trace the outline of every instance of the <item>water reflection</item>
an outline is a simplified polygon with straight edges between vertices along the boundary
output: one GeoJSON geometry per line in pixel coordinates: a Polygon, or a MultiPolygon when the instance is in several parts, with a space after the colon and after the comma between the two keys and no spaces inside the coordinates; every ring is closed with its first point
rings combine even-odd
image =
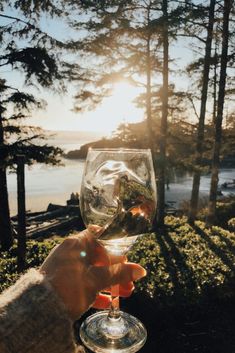
{"type": "MultiPolygon", "coordinates": [[[[169,176],[169,188],[166,187],[166,202],[173,203],[175,207],[178,207],[181,201],[186,200],[190,200],[191,194],[192,184],[193,178],[193,174],[189,172],[185,172],[178,170],[176,170],[171,172],[169,176]]],[[[205,175],[202,175],[201,179],[200,188],[200,197],[203,198],[207,197],[209,195],[211,175],[209,173],[205,175]]],[[[235,169],[221,169],[219,175],[219,185],[222,185],[223,183],[232,181],[235,177],[235,169]]],[[[224,190],[223,188],[222,193],[224,197],[232,193],[235,193],[235,189],[233,190],[224,190]]]]}
{"type": "MultiPolygon", "coordinates": [[[[61,204],[65,204],[65,201],[69,198],[71,193],[79,191],[83,172],[84,164],[84,160],[65,160],[65,167],[51,167],[43,165],[33,165],[30,169],[26,168],[26,207],[32,211],[38,211],[46,209],[49,202],[61,204]]],[[[177,170],[172,172],[169,177],[169,189],[166,188],[166,202],[173,202],[174,206],[178,207],[181,201],[190,199],[192,184],[192,173],[177,170]]],[[[16,185],[16,174],[8,175],[8,185],[11,211],[12,215],[16,213],[17,206],[16,185]]],[[[222,169],[219,174],[219,184],[232,181],[235,177],[235,169],[222,169]]],[[[210,173],[201,177],[200,197],[207,197],[209,193],[210,183],[210,173]]],[[[231,194],[231,190],[222,190],[224,196],[231,194]]]]}

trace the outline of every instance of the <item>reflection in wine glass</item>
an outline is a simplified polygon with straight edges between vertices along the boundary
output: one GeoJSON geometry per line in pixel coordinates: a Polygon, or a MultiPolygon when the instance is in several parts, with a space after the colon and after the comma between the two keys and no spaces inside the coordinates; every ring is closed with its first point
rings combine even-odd
{"type": "MultiPolygon", "coordinates": [[[[155,214],[156,204],[156,190],[152,159],[150,150],[116,149],[92,149],[88,152],[81,189],[80,201],[82,216],[86,226],[93,224],[103,228],[98,239],[110,253],[125,254],[130,248],[139,236],[151,231],[152,223],[155,214]]],[[[117,295],[117,285],[112,291],[113,299],[110,311],[99,312],[86,319],[80,330],[80,336],[85,345],[95,352],[136,352],[141,348],[146,339],[146,331],[142,323],[137,319],[119,310],[117,295]]]]}

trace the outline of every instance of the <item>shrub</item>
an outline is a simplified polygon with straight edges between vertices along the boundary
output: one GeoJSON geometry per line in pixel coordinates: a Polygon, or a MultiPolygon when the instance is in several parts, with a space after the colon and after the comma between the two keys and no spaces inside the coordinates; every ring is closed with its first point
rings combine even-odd
{"type": "Polygon", "coordinates": [[[217,202],[216,209],[216,220],[217,224],[223,227],[227,228],[228,224],[228,222],[231,218],[235,217],[235,199],[233,198],[229,198],[229,199],[223,202],[217,202]]]}
{"type": "MultiPolygon", "coordinates": [[[[143,236],[138,240],[128,255],[130,260],[139,263],[146,268],[148,273],[146,277],[140,281],[136,283],[136,292],[148,297],[156,303],[159,308],[177,306],[182,306],[201,303],[206,299],[221,298],[225,299],[230,298],[235,298],[235,280],[234,275],[235,253],[235,234],[217,226],[207,229],[202,221],[197,221],[195,226],[191,227],[187,222],[186,217],[180,218],[169,216],[166,219],[166,226],[164,230],[156,233],[150,233],[143,236]]],[[[45,240],[41,242],[33,240],[28,242],[27,259],[27,267],[36,267],[41,264],[49,252],[61,239],[45,240]]],[[[16,271],[16,244],[8,253],[4,252],[0,261],[0,270],[1,274],[0,285],[0,289],[2,290],[14,282],[19,276],[16,271]]]]}
{"type": "MultiPolygon", "coordinates": [[[[17,245],[16,242],[8,252],[4,252],[1,254],[0,265],[0,292],[5,289],[12,284],[19,278],[20,274],[17,273],[17,245]]],[[[34,240],[27,241],[26,265],[26,269],[32,267],[36,267],[40,266],[50,251],[55,245],[62,240],[58,237],[57,239],[47,240],[39,242],[34,240]]]]}
{"type": "MultiPolygon", "coordinates": [[[[235,200],[234,196],[229,196],[219,201],[217,201],[216,206],[216,210],[215,219],[216,225],[218,225],[226,229],[228,229],[228,222],[230,219],[235,217],[235,200]]],[[[208,214],[208,211],[207,206],[199,211],[198,218],[201,220],[205,221],[208,214]]]]}
{"type": "Polygon", "coordinates": [[[231,218],[228,222],[228,226],[231,231],[235,231],[235,218],[231,218]]]}
{"type": "MultiPolygon", "coordinates": [[[[179,205],[179,212],[182,212],[180,213],[187,216],[189,215],[190,205],[190,200],[182,200],[179,205]]],[[[207,209],[208,203],[208,196],[202,196],[204,197],[200,197],[198,201],[198,213],[202,212],[207,209]]]]}
{"type": "Polygon", "coordinates": [[[135,244],[129,255],[129,260],[139,263],[147,269],[148,275],[136,284],[137,291],[151,298],[161,307],[176,305],[186,305],[197,304],[201,302],[206,298],[224,298],[235,297],[235,280],[234,275],[235,253],[235,234],[216,226],[211,229],[206,229],[205,224],[199,220],[193,229],[186,221],[186,217],[182,218],[171,217],[166,217],[166,229],[155,234],[154,233],[145,235],[135,244]]]}

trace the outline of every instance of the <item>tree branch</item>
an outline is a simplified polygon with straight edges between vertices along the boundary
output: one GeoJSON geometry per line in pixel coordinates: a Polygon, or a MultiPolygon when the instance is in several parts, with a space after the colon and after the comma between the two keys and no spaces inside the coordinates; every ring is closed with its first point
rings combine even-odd
{"type": "Polygon", "coordinates": [[[192,97],[190,96],[188,96],[188,98],[191,103],[195,114],[198,119],[199,119],[199,116],[197,111],[192,97]]]}
{"type": "Polygon", "coordinates": [[[23,20],[19,18],[12,16],[6,15],[2,13],[0,13],[0,17],[6,18],[14,20],[18,22],[21,22],[29,26],[30,27],[34,28],[35,29],[37,28],[32,24],[29,22],[23,20]]]}
{"type": "Polygon", "coordinates": [[[205,40],[195,34],[189,35],[191,34],[177,34],[182,37],[195,38],[204,43],[205,45],[206,41],[205,40]]]}
{"type": "MultiPolygon", "coordinates": [[[[16,21],[19,22],[26,24],[28,27],[37,31],[40,31],[40,33],[54,41],[57,45],[65,47],[67,45],[63,42],[54,38],[46,33],[46,32],[39,30],[40,29],[31,23],[23,20],[17,17],[6,15],[2,13],[0,13],[0,17],[11,19],[16,21]]],[[[8,65],[6,64],[2,64],[1,66],[8,65]]],[[[70,47],[68,46],[67,46],[68,48],[70,47]]]]}

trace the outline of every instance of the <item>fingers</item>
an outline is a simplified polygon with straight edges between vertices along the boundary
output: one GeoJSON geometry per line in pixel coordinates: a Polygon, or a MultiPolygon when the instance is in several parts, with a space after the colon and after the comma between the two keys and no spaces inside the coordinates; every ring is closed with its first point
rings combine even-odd
{"type": "Polygon", "coordinates": [[[99,243],[96,239],[101,235],[104,230],[104,228],[96,225],[89,225],[86,231],[85,230],[85,235],[87,238],[89,242],[89,244],[91,248],[91,252],[94,253],[94,259],[93,264],[97,266],[107,265],[114,264],[127,261],[127,259],[125,255],[120,255],[108,254],[109,259],[109,263],[107,260],[107,252],[100,242],[99,243]]]}
{"type": "Polygon", "coordinates": [[[137,264],[131,263],[120,263],[109,266],[101,267],[91,266],[89,270],[92,280],[96,286],[97,292],[105,288],[108,288],[113,285],[118,284],[122,284],[134,281],[139,279],[145,276],[146,272],[144,268],[137,264]]]}
{"type": "Polygon", "coordinates": [[[125,262],[127,261],[127,257],[124,255],[120,255],[108,254],[107,251],[103,245],[96,239],[99,235],[99,234],[103,232],[103,228],[95,225],[90,225],[87,229],[77,235],[77,239],[81,240],[81,238],[84,238],[88,252],[90,265],[91,264],[92,264],[96,266],[107,266],[111,264],[115,264],[125,262]]]}
{"type": "Polygon", "coordinates": [[[90,263],[95,266],[107,266],[111,263],[110,262],[109,256],[106,250],[98,241],[91,242],[89,252],[91,256],[90,259],[90,263]]]}
{"type": "Polygon", "coordinates": [[[129,297],[132,293],[135,287],[133,282],[131,280],[131,282],[123,284],[120,284],[119,287],[119,292],[121,297],[129,297]]]}
{"type": "Polygon", "coordinates": [[[96,298],[95,302],[92,305],[93,308],[100,309],[106,309],[110,307],[111,301],[111,296],[109,295],[99,293],[96,298]]]}
{"type": "MultiPolygon", "coordinates": [[[[109,294],[99,293],[96,298],[95,302],[93,303],[92,307],[98,309],[107,309],[110,307],[111,301],[111,295],[109,294]]],[[[126,283],[119,286],[119,296],[124,297],[128,297],[131,295],[134,288],[134,286],[133,282],[128,282],[130,283],[126,283]]],[[[111,292],[111,291],[110,287],[109,289],[105,289],[105,292],[111,292]]]]}
{"type": "Polygon", "coordinates": [[[91,260],[91,264],[97,266],[108,266],[112,264],[122,263],[127,261],[127,260],[126,256],[122,255],[114,255],[107,253],[106,249],[97,241],[94,241],[92,247],[90,250],[90,251],[92,255],[91,260]]]}
{"type": "Polygon", "coordinates": [[[122,263],[116,264],[109,266],[109,277],[110,278],[106,279],[111,281],[111,285],[127,283],[133,281],[137,280],[145,276],[146,274],[146,270],[138,264],[127,262],[129,263],[122,263]]]}
{"type": "MultiPolygon", "coordinates": [[[[132,293],[135,287],[133,282],[129,282],[127,283],[126,283],[118,285],[119,289],[118,287],[118,295],[122,297],[129,297],[132,293]]],[[[102,291],[104,292],[111,293],[111,288],[106,288],[102,291]]]]}
{"type": "Polygon", "coordinates": [[[97,238],[101,235],[104,230],[104,227],[101,227],[97,225],[89,225],[87,229],[87,232],[93,237],[97,238]]]}
{"type": "Polygon", "coordinates": [[[96,236],[97,233],[101,227],[95,226],[89,226],[88,229],[81,232],[76,235],[71,236],[70,239],[75,241],[73,250],[74,249],[76,253],[76,257],[78,254],[87,264],[91,264],[97,266],[109,266],[110,262],[108,254],[104,247],[97,241],[96,236]]]}
{"type": "Polygon", "coordinates": [[[109,254],[110,264],[115,264],[127,262],[127,257],[124,255],[119,255],[109,254]]]}

